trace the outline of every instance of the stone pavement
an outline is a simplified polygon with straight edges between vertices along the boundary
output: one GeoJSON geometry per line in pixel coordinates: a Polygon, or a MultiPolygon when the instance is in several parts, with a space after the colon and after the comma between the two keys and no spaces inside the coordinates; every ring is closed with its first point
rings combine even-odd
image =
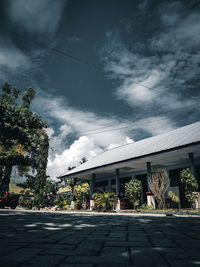
{"type": "Polygon", "coordinates": [[[177,266],[184,267],[200,265],[200,217],[195,218],[191,217],[144,216],[111,214],[73,213],[45,212],[32,212],[16,210],[0,210],[0,266],[49,266],[89,267],[142,266],[177,266]]]}

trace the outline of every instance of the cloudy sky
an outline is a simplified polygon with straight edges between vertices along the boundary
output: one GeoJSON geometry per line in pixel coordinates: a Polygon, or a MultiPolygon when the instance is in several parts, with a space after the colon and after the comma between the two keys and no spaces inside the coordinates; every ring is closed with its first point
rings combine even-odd
{"type": "Polygon", "coordinates": [[[50,146],[48,166],[48,173],[52,179],[66,172],[69,166],[74,166],[78,165],[82,157],[90,158],[100,153],[104,150],[132,142],[198,121],[200,116],[199,106],[200,100],[199,80],[200,60],[200,2],[193,0],[170,1],[146,0],[83,0],[1,0],[0,7],[0,83],[8,82],[13,86],[23,89],[32,86],[36,91],[36,96],[32,105],[32,109],[42,115],[43,119],[49,123],[48,133],[50,137],[50,146]]]}

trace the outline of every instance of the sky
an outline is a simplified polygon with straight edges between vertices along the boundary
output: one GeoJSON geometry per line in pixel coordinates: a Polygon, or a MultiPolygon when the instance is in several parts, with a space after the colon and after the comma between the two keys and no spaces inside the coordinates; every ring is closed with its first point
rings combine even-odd
{"type": "Polygon", "coordinates": [[[36,95],[32,105],[32,110],[40,114],[49,125],[47,132],[50,138],[50,145],[47,172],[52,180],[67,172],[68,167],[79,165],[82,157],[89,159],[106,150],[165,132],[198,121],[200,116],[199,106],[200,100],[199,79],[200,61],[200,2],[193,0],[169,1],[147,0],[56,0],[2,0],[0,4],[0,83],[8,82],[14,87],[24,90],[28,87],[34,87],[36,95]]]}

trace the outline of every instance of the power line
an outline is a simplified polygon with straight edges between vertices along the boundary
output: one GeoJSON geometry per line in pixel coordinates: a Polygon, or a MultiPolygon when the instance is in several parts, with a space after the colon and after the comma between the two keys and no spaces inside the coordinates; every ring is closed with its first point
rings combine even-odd
{"type": "MultiPolygon", "coordinates": [[[[129,128],[134,127],[139,125],[137,123],[130,125],[111,129],[104,131],[100,131],[100,132],[85,134],[87,135],[85,136],[90,135],[101,133],[117,130],[123,129],[125,128],[129,128]]],[[[102,127],[86,130],[88,131],[80,132],[79,134],[81,135],[87,133],[91,131],[99,130],[114,126],[115,125],[110,125],[102,127]]],[[[171,112],[173,112],[178,109],[178,110],[181,109],[185,109],[185,107],[179,107],[181,108],[172,109],[164,113],[167,114],[171,112]]],[[[144,125],[149,124],[159,121],[163,120],[167,120],[169,118],[166,118],[157,120],[147,123],[144,123],[146,124],[144,125]]],[[[194,106],[193,103],[192,105],[188,105],[188,107],[194,106]]],[[[144,124],[139,124],[142,125],[144,124]]]]}
{"type": "Polygon", "coordinates": [[[128,128],[132,128],[133,126],[133,129],[136,127],[145,125],[152,124],[152,123],[164,120],[166,120],[169,118],[162,118],[164,119],[155,120],[147,123],[135,124],[134,124],[130,126],[125,126],[121,127],[108,130],[98,132],[94,133],[86,134],[86,136],[91,135],[99,134],[102,133],[114,131],[123,129],[128,128]]]}
{"type": "Polygon", "coordinates": [[[104,69],[102,68],[97,65],[91,63],[87,61],[83,60],[78,57],[74,56],[73,55],[59,49],[50,47],[49,46],[47,47],[54,51],[58,53],[68,57],[79,62],[94,68],[102,72],[104,72],[104,69]]]}
{"type": "MultiPolygon", "coordinates": [[[[44,43],[38,43],[40,44],[47,47],[53,51],[54,51],[60,54],[70,58],[80,63],[84,64],[93,68],[99,71],[104,72],[106,71],[102,68],[102,67],[95,64],[93,64],[78,57],[71,54],[72,53],[66,52],[57,48],[50,47],[49,45],[45,45],[44,43]]],[[[135,84],[136,84],[145,88],[158,92],[162,94],[166,93],[169,94],[168,92],[163,92],[159,90],[145,85],[134,81],[131,82],[135,84]]]]}
{"type": "MultiPolygon", "coordinates": [[[[36,41],[38,44],[42,46],[47,47],[53,51],[54,51],[62,55],[70,58],[80,63],[84,64],[93,68],[99,71],[104,72],[105,72],[104,68],[95,64],[91,63],[80,58],[71,54],[71,53],[61,50],[57,48],[54,48],[50,46],[47,44],[43,43],[39,41],[36,41]]],[[[143,87],[157,92],[161,94],[168,94],[170,97],[171,93],[167,92],[163,92],[159,90],[145,85],[134,81],[130,81],[133,83],[143,87]]],[[[113,53],[114,49],[112,49],[109,53],[109,55],[113,53]]],[[[193,96],[191,96],[191,98],[196,98],[193,96]]],[[[17,35],[21,37],[21,35],[17,34],[17,35]]]]}
{"type": "MultiPolygon", "coordinates": [[[[91,67],[95,69],[96,70],[101,71],[101,73],[104,73],[105,71],[105,69],[101,66],[94,64],[84,60],[79,57],[73,55],[69,52],[64,51],[57,48],[52,47],[46,44],[39,42],[37,43],[41,45],[47,47],[53,51],[58,53],[62,55],[70,58],[80,63],[91,67]]],[[[140,82],[131,81],[131,82],[140,86],[148,89],[151,90],[158,92],[160,94],[168,94],[169,96],[173,96],[172,94],[168,92],[164,92],[146,85],[139,83],[140,82]]],[[[113,54],[112,53],[114,50],[115,49],[111,50],[109,54],[113,54]]],[[[191,98],[194,98],[192,95],[191,98]]]]}

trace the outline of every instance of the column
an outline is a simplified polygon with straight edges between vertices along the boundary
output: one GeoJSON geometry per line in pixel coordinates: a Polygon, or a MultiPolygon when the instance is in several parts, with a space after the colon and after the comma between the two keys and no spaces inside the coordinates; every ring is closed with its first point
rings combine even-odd
{"type": "Polygon", "coordinates": [[[90,181],[90,196],[91,198],[94,193],[94,189],[95,179],[95,174],[92,174],[92,177],[90,181]]]}
{"type": "Polygon", "coordinates": [[[116,194],[119,195],[120,191],[120,182],[119,173],[119,169],[116,169],[116,194]]]}
{"type": "Polygon", "coordinates": [[[110,193],[111,189],[111,179],[108,179],[108,190],[110,193]]]}
{"type": "Polygon", "coordinates": [[[194,158],[194,154],[193,153],[189,153],[188,155],[189,157],[189,161],[192,175],[196,178],[196,172],[194,158]]]}
{"type": "Polygon", "coordinates": [[[147,201],[147,205],[149,206],[153,206],[154,209],[155,207],[155,198],[153,194],[151,193],[149,192],[151,192],[150,188],[151,174],[151,162],[146,162],[147,172],[147,178],[148,188],[147,201]]]}
{"type": "Polygon", "coordinates": [[[76,180],[78,179],[74,178],[73,179],[72,193],[71,200],[70,209],[73,210],[74,210],[75,205],[75,201],[74,203],[75,200],[74,193],[74,187],[76,184],[76,180]]]}
{"type": "Polygon", "coordinates": [[[115,208],[116,211],[120,211],[121,206],[120,201],[119,195],[120,193],[120,180],[119,173],[119,169],[116,169],[116,194],[118,195],[117,202],[115,208]]]}
{"type": "Polygon", "coordinates": [[[92,198],[94,193],[95,183],[95,174],[92,174],[92,177],[90,181],[90,210],[93,210],[94,208],[94,199],[92,198]]]}
{"type": "Polygon", "coordinates": [[[150,193],[150,187],[149,186],[151,179],[151,162],[146,162],[147,172],[147,178],[148,190],[150,193]]]}

